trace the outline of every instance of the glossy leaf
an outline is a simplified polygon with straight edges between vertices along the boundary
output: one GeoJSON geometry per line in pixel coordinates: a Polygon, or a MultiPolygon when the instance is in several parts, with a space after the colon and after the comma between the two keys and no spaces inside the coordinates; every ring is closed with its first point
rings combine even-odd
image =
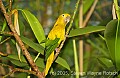
{"type": "Polygon", "coordinates": [[[110,59],[103,57],[99,58],[98,59],[99,63],[100,63],[106,67],[108,68],[113,66],[113,63],[110,59]]]}
{"type": "Polygon", "coordinates": [[[120,57],[119,59],[120,51],[120,20],[119,22],[116,18],[116,20],[113,20],[108,23],[106,27],[105,33],[104,34],[108,48],[110,52],[111,59],[112,59],[114,64],[116,65],[118,71],[119,69],[120,71],[120,57]]]}
{"type": "Polygon", "coordinates": [[[25,73],[21,72],[16,74],[15,73],[15,78],[27,78],[28,74],[29,73],[25,73]]]}
{"type": "Polygon", "coordinates": [[[55,45],[49,47],[46,51],[45,55],[45,59],[46,61],[49,56],[55,49],[58,45],[59,44],[55,44],[55,45]]]}
{"type": "Polygon", "coordinates": [[[119,57],[120,53],[120,20],[118,20],[117,25],[116,33],[115,46],[115,56],[116,66],[119,71],[120,69],[120,55],[119,57]]]}
{"type": "Polygon", "coordinates": [[[105,30],[105,26],[88,26],[84,28],[82,28],[74,29],[70,31],[70,33],[68,37],[72,37],[82,35],[91,33],[105,30]]]}
{"type": "Polygon", "coordinates": [[[24,62],[20,62],[19,60],[15,60],[11,59],[10,61],[17,66],[23,67],[28,66],[28,64],[24,62]]]}
{"type": "Polygon", "coordinates": [[[58,57],[55,62],[68,69],[69,71],[70,69],[70,68],[67,62],[65,61],[67,60],[62,59],[64,58],[58,57]]]}
{"type": "MultiPolygon", "coordinates": [[[[0,31],[4,31],[7,25],[6,20],[4,20],[2,28],[2,30],[0,30],[0,31]]],[[[0,41],[1,43],[2,36],[0,36],[0,41]]]]}
{"type": "Polygon", "coordinates": [[[43,55],[44,55],[44,47],[36,43],[35,43],[29,39],[23,36],[21,36],[22,41],[26,44],[28,45],[35,50],[43,55]]]}
{"type": "Polygon", "coordinates": [[[13,64],[14,64],[18,66],[22,66],[20,67],[27,66],[28,65],[26,61],[22,55],[21,57],[21,61],[19,61],[18,55],[12,54],[7,56],[13,64]]]}
{"type": "Polygon", "coordinates": [[[25,26],[22,20],[19,19],[20,31],[20,35],[23,36],[25,30],[25,26]]]}
{"type": "Polygon", "coordinates": [[[56,40],[50,40],[48,39],[45,44],[46,45],[45,56],[45,60],[47,60],[47,59],[52,52],[57,48],[58,44],[59,38],[54,39],[56,40]]]}
{"type": "Polygon", "coordinates": [[[55,40],[53,40],[47,39],[45,43],[45,46],[51,46],[57,43],[59,43],[57,42],[61,39],[59,38],[55,38],[55,40]]]}
{"type": "Polygon", "coordinates": [[[106,43],[110,52],[111,59],[115,62],[115,39],[117,26],[117,20],[113,20],[111,21],[106,25],[106,29],[104,33],[105,39],[106,39],[106,43]]]}
{"type": "MultiPolygon", "coordinates": [[[[33,14],[26,10],[22,10],[22,12],[24,15],[26,19],[30,25],[31,28],[35,36],[39,43],[41,43],[42,40],[45,40],[45,36],[44,31],[39,21],[38,20],[33,14]]],[[[43,46],[44,48],[44,45],[43,46]]]]}
{"type": "MultiPolygon", "coordinates": [[[[25,57],[21,56],[21,61],[19,61],[18,56],[14,54],[9,55],[7,56],[13,64],[14,64],[21,67],[25,66],[29,66],[28,62],[26,61],[25,57]],[[21,64],[20,65],[20,63],[21,63],[21,64]]],[[[44,69],[45,68],[44,61],[43,59],[39,58],[38,58],[35,63],[36,63],[37,66],[44,69]]],[[[35,56],[32,56],[32,58],[35,58],[35,56]]]]}

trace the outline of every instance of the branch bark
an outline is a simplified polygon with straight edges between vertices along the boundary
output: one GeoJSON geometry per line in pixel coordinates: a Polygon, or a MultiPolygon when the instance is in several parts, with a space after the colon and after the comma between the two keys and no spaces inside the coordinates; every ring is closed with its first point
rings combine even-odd
{"type": "Polygon", "coordinates": [[[85,19],[83,23],[83,27],[85,27],[87,24],[95,8],[98,1],[99,0],[95,0],[92,6],[87,14],[85,19]]]}

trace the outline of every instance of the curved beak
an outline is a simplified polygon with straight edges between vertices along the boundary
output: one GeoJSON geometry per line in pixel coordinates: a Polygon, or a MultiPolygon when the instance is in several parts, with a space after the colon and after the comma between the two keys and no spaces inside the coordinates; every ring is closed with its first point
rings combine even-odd
{"type": "Polygon", "coordinates": [[[66,17],[65,20],[66,24],[69,22],[71,17],[70,16],[70,15],[66,17]]]}

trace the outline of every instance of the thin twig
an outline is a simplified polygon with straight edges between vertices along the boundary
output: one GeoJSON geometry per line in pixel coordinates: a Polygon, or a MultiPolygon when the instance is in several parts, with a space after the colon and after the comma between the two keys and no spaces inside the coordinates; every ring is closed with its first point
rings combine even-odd
{"type": "Polygon", "coordinates": [[[26,72],[27,73],[36,75],[36,72],[34,71],[26,70],[18,68],[13,68],[12,66],[5,64],[0,63],[1,66],[7,67],[11,69],[12,71],[5,75],[4,77],[6,77],[12,74],[12,73],[19,72],[26,72]]]}
{"type": "Polygon", "coordinates": [[[13,33],[11,32],[0,31],[0,34],[8,35],[13,36],[13,33]]]}
{"type": "Polygon", "coordinates": [[[27,60],[31,66],[31,68],[38,74],[36,76],[39,78],[43,78],[43,77],[42,73],[41,73],[36,65],[33,60],[26,48],[23,43],[16,31],[12,23],[12,19],[11,21],[8,14],[7,14],[4,6],[2,0],[0,0],[0,5],[1,11],[2,11],[4,15],[11,30],[12,31],[17,42],[21,48],[23,53],[25,56],[27,60]]]}
{"type": "Polygon", "coordinates": [[[11,12],[12,10],[12,0],[9,0],[9,8],[11,12]]]}
{"type": "Polygon", "coordinates": [[[0,44],[2,44],[11,38],[12,37],[9,37],[0,42],[0,44]]]}
{"type": "Polygon", "coordinates": [[[98,1],[99,0],[95,0],[91,8],[90,9],[90,10],[86,16],[86,18],[83,23],[83,27],[86,26],[94,10],[98,1]]]}
{"type": "MultiPolygon", "coordinates": [[[[74,17],[75,19],[76,12],[77,12],[80,1],[81,0],[78,0],[76,4],[74,12],[70,22],[70,24],[67,29],[66,34],[67,35],[68,35],[73,23],[74,17]]],[[[65,36],[65,38],[66,38],[66,37],[65,36]]]]}
{"type": "Polygon", "coordinates": [[[99,21],[102,21],[103,20],[100,15],[99,15],[97,11],[94,11],[94,14],[99,21]]]}
{"type": "Polygon", "coordinates": [[[3,52],[0,52],[0,55],[3,56],[8,56],[8,54],[4,54],[3,52]]]}

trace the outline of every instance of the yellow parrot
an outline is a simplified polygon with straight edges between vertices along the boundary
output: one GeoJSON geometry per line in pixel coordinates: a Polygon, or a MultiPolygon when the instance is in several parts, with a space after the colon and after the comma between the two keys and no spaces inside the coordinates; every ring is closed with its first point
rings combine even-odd
{"type": "MultiPolygon", "coordinates": [[[[67,24],[70,20],[70,15],[68,14],[61,14],[58,18],[51,31],[49,32],[48,37],[49,40],[55,40],[55,38],[60,38],[59,42],[58,40],[58,45],[60,45],[61,41],[64,40],[65,34],[65,28],[67,24]]],[[[48,58],[46,64],[45,73],[45,77],[47,75],[50,68],[54,60],[54,51],[53,51],[48,58]]]]}

